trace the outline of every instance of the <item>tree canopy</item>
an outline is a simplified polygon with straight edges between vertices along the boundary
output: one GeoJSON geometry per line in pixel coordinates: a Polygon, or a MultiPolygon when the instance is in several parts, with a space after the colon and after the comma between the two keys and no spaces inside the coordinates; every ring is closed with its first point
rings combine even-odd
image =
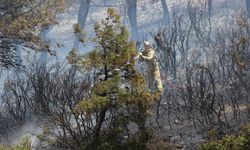
{"type": "MultiPolygon", "coordinates": [[[[93,143],[88,148],[102,149],[113,148],[118,148],[128,144],[126,140],[125,136],[130,135],[129,140],[133,137],[138,139],[138,144],[142,146],[149,140],[148,131],[146,125],[146,121],[149,115],[147,111],[151,108],[150,106],[157,100],[157,96],[148,92],[144,78],[134,68],[134,58],[136,50],[135,47],[135,43],[129,40],[129,33],[125,27],[121,25],[120,17],[114,9],[107,9],[107,17],[99,23],[95,24],[94,29],[97,36],[92,40],[96,42],[96,46],[94,50],[88,54],[83,58],[80,57],[76,59],[78,64],[89,69],[95,69],[97,73],[93,76],[99,77],[97,76],[104,76],[104,78],[96,81],[93,86],[89,96],[78,103],[75,108],[76,112],[91,118],[95,118],[96,124],[92,133],[93,143]],[[136,123],[138,132],[133,134],[129,125],[131,123],[136,123]],[[123,140],[126,141],[121,145],[117,144],[123,140]],[[106,141],[110,145],[103,145],[106,141]],[[103,129],[107,127],[107,130],[103,129]]],[[[68,58],[77,57],[76,55],[72,55],[68,58]]]]}
{"type": "Polygon", "coordinates": [[[6,0],[1,0],[0,3],[0,49],[1,57],[0,59],[4,67],[13,66],[12,61],[8,59],[12,59],[15,52],[15,45],[18,44],[22,45],[24,47],[28,47],[32,49],[39,50],[43,47],[48,48],[48,44],[41,40],[39,34],[42,27],[47,27],[50,25],[57,23],[56,18],[57,14],[63,11],[65,3],[65,0],[6,0]]]}

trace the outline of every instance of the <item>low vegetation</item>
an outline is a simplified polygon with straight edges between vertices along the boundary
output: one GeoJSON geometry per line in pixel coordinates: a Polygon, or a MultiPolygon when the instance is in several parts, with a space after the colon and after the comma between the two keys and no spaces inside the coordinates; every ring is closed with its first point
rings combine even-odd
{"type": "Polygon", "coordinates": [[[13,146],[0,145],[0,150],[31,150],[31,143],[29,138],[23,138],[20,143],[17,144],[13,146]]]}
{"type": "Polygon", "coordinates": [[[212,140],[200,145],[199,148],[201,150],[246,150],[250,148],[250,125],[245,125],[235,133],[233,134],[227,134],[220,139],[216,139],[212,140]]]}

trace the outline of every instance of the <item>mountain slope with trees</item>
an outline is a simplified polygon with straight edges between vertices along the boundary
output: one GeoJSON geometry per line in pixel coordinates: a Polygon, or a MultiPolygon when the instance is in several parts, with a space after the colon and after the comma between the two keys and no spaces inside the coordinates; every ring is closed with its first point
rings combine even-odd
{"type": "Polygon", "coordinates": [[[231,0],[205,1],[167,1],[167,7],[163,0],[138,0],[136,4],[109,0],[104,1],[98,0],[79,0],[59,1],[33,0],[3,1],[1,3],[0,26],[0,33],[5,36],[0,45],[2,66],[1,78],[0,135],[0,141],[7,146],[1,144],[0,148],[7,149],[23,148],[30,149],[156,149],[227,149],[231,147],[238,149],[245,149],[249,144],[248,136],[250,86],[250,54],[249,50],[250,36],[249,32],[250,24],[247,9],[243,8],[238,8],[238,4],[245,6],[245,0],[235,2],[231,0]],[[159,63],[164,90],[162,94],[149,92],[147,78],[147,66],[142,60],[136,60],[137,53],[142,51],[139,40],[149,40],[156,52],[156,59],[159,63]],[[38,51],[43,52],[35,55],[27,53],[21,60],[29,62],[19,67],[15,57],[21,56],[20,51],[38,51]],[[53,57],[54,62],[50,62],[46,57],[54,48],[58,53],[53,57]],[[24,143],[18,144],[23,135],[31,138],[24,138],[24,143]],[[138,29],[138,35],[130,32],[138,29]],[[12,50],[2,49],[7,45],[12,50]],[[134,10],[131,14],[126,13],[130,9],[134,10]],[[21,15],[21,17],[16,20],[15,15],[21,15]],[[35,20],[29,22],[30,17],[35,20]],[[127,4],[132,5],[126,9],[127,4]],[[40,58],[32,58],[40,55],[40,58]]]}

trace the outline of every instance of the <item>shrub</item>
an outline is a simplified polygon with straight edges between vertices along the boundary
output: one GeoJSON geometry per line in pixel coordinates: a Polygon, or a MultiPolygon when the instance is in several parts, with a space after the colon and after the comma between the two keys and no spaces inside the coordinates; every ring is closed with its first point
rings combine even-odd
{"type": "Polygon", "coordinates": [[[0,145],[0,150],[31,150],[31,143],[29,138],[23,138],[20,143],[13,146],[0,145]]]}
{"type": "Polygon", "coordinates": [[[239,131],[240,131],[238,134],[226,135],[220,140],[213,140],[203,144],[199,146],[199,149],[202,150],[244,150],[249,149],[250,145],[250,125],[245,125],[247,126],[243,126],[239,131]]]}

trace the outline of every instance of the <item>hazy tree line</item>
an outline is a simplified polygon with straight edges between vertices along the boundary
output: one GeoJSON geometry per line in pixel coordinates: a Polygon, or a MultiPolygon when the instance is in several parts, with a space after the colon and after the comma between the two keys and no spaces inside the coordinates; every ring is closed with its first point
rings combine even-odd
{"type": "MultiPolygon", "coordinates": [[[[108,19],[104,19],[104,23],[95,25],[98,47],[92,52],[85,56],[84,60],[75,54],[67,59],[72,59],[71,64],[77,65],[78,73],[72,73],[68,66],[57,63],[43,69],[35,62],[28,67],[12,74],[9,78],[4,81],[4,91],[2,97],[3,102],[0,117],[0,133],[4,134],[10,125],[23,123],[33,116],[45,116],[48,120],[43,135],[39,137],[41,141],[47,142],[54,146],[52,149],[58,148],[79,149],[113,149],[129,147],[133,149],[165,149],[175,147],[168,138],[173,133],[169,132],[183,128],[207,131],[212,128],[216,129],[218,136],[222,136],[226,132],[234,129],[248,121],[250,110],[249,102],[250,94],[250,55],[249,46],[250,30],[248,11],[240,11],[233,17],[222,22],[222,27],[211,24],[212,16],[212,1],[208,0],[208,6],[198,6],[190,1],[183,13],[174,13],[169,17],[164,16],[164,18],[172,18],[165,23],[169,25],[153,36],[159,55],[162,77],[165,87],[163,96],[156,95],[147,92],[142,73],[135,69],[133,57],[136,52],[135,42],[128,41],[129,37],[128,31],[119,22],[119,16],[110,9],[108,19]]],[[[46,40],[31,34],[20,34],[30,28],[17,28],[15,23],[12,23],[20,35],[2,28],[1,36],[8,39],[9,43],[1,43],[1,47],[17,40],[21,44],[29,47],[40,46],[38,50],[46,48],[46,40]],[[37,41],[31,41],[33,45],[29,44],[31,36],[37,41]]],[[[74,47],[77,51],[80,38],[79,34],[83,30],[89,7],[90,1],[81,1],[78,18],[79,28],[74,47]]],[[[135,16],[136,12],[132,11],[130,22],[134,22],[136,27],[135,16]]],[[[46,32],[49,23],[40,27],[42,33],[46,32]]],[[[130,9],[135,9],[136,3],[132,3],[130,9]]],[[[5,22],[1,14],[0,23],[5,22]]],[[[16,6],[12,11],[20,8],[16,6]]],[[[35,25],[42,25],[37,21],[35,25]]],[[[8,57],[5,53],[2,58],[8,57]]],[[[7,6],[7,1],[2,1],[7,6]]],[[[166,5],[161,1],[164,7],[166,5]]]]}
{"type": "Polygon", "coordinates": [[[160,121],[167,123],[171,127],[176,126],[173,118],[177,118],[179,123],[183,124],[188,123],[195,128],[216,126],[221,133],[236,127],[241,123],[247,122],[249,115],[249,55],[249,19],[245,11],[239,11],[232,20],[228,19],[219,27],[213,26],[210,22],[209,14],[201,8],[189,3],[187,10],[187,16],[182,14],[176,14],[173,18],[170,27],[159,32],[155,37],[155,41],[159,49],[163,71],[163,76],[167,81],[165,82],[168,88],[167,92],[160,105],[162,112],[157,115],[160,121]],[[165,119],[169,119],[168,123],[165,119]]]}

